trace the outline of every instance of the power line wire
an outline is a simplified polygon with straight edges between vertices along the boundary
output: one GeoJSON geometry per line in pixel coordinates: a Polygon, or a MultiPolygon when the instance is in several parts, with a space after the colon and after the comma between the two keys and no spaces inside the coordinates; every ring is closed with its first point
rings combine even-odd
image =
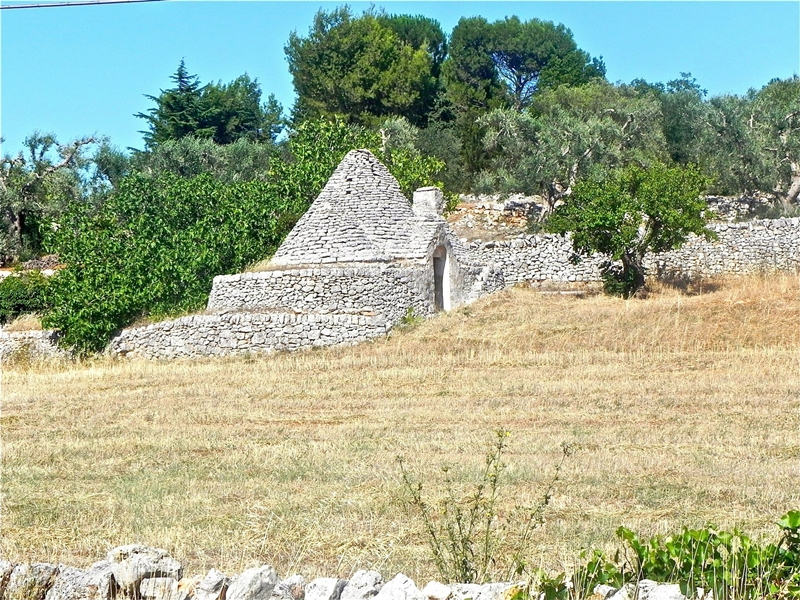
{"type": "Polygon", "coordinates": [[[0,4],[0,10],[13,9],[44,8],[75,6],[97,5],[116,4],[138,3],[145,2],[161,2],[167,0],[77,0],[79,1],[61,2],[53,2],[30,4],[0,4]]]}

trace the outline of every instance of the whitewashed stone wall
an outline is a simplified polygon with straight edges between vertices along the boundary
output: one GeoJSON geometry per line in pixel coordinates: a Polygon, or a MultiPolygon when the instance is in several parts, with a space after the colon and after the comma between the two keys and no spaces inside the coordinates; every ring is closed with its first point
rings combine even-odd
{"type": "Polygon", "coordinates": [[[192,358],[196,357],[297,350],[303,348],[354,344],[385,335],[391,327],[383,316],[302,314],[279,312],[263,313],[234,312],[190,316],[125,330],[111,340],[107,351],[114,355],[156,359],[192,358]]]}

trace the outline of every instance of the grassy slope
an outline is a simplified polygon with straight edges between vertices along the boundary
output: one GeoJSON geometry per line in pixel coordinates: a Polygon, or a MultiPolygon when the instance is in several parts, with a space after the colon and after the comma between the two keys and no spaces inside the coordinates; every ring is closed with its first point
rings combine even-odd
{"type": "Polygon", "coordinates": [[[615,527],[623,524],[649,534],[712,520],[724,526],[738,525],[755,534],[773,535],[771,523],[788,509],[800,506],[797,472],[800,448],[800,281],[796,276],[728,282],[691,297],[664,288],[646,300],[552,297],[521,289],[505,292],[382,341],[353,348],[259,358],[196,362],[97,362],[75,366],[6,369],[3,374],[2,437],[3,462],[2,553],[13,560],[59,560],[78,566],[97,560],[113,545],[137,541],[168,548],[194,572],[214,565],[232,573],[256,561],[273,563],[280,572],[348,576],[356,567],[375,567],[387,574],[401,570],[421,581],[434,574],[418,523],[403,508],[396,455],[403,454],[412,470],[434,485],[443,463],[458,465],[456,478],[477,470],[494,428],[511,430],[508,473],[511,484],[502,505],[535,501],[559,456],[561,441],[574,443],[579,451],[568,461],[545,527],[535,537],[531,560],[554,569],[574,559],[582,545],[610,545],[615,527]]]}

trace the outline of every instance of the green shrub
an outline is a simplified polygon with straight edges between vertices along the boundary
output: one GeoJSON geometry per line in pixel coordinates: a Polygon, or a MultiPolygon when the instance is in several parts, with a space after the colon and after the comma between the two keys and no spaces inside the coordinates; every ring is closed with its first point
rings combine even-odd
{"type": "Polygon", "coordinates": [[[673,582],[679,584],[684,595],[692,598],[698,588],[712,592],[715,599],[724,600],[773,598],[777,599],[800,598],[800,511],[790,511],[777,523],[783,532],[777,544],[759,545],[739,530],[723,531],[713,525],[698,529],[684,529],[680,534],[669,536],[656,536],[648,540],[643,540],[631,530],[621,527],[616,531],[624,546],[610,559],[596,550],[576,572],[573,578],[573,586],[577,597],[588,597],[596,585],[606,583],[619,587],[625,583],[648,579],[660,582],[673,582]]]}
{"type": "Polygon", "coordinates": [[[23,314],[42,312],[48,308],[47,290],[49,280],[38,271],[26,271],[13,274],[0,281],[0,324],[4,324],[23,314]]]}

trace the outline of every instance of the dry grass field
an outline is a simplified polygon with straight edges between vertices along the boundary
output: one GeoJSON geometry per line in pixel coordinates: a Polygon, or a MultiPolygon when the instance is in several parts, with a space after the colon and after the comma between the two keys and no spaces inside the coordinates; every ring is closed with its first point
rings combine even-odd
{"type": "Polygon", "coordinates": [[[119,543],[141,542],[169,549],[193,573],[214,566],[233,573],[254,563],[272,563],[281,574],[348,575],[357,568],[372,567],[390,575],[400,570],[420,581],[435,576],[418,518],[406,508],[396,456],[400,455],[433,494],[446,464],[464,481],[477,472],[494,429],[510,430],[506,485],[501,491],[501,517],[517,503],[536,503],[559,457],[561,442],[573,443],[576,453],[567,460],[544,525],[534,537],[529,561],[554,570],[573,562],[582,546],[613,547],[615,529],[622,524],[649,535],[712,522],[771,539],[778,530],[771,524],[787,510],[800,507],[800,278],[789,275],[716,282],[687,294],[664,286],[643,300],[542,295],[528,289],[513,289],[376,342],[351,348],[214,361],[176,362],[116,362],[105,359],[74,365],[15,365],[2,372],[2,554],[13,560],[49,560],[85,567],[119,543]]]}

